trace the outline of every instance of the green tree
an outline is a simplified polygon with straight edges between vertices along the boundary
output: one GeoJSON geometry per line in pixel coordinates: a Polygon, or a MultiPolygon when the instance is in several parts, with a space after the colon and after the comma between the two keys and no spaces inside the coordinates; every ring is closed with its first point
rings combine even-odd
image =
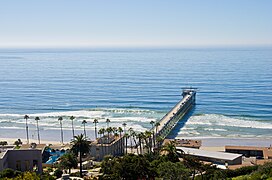
{"type": "Polygon", "coordinates": [[[7,141],[0,141],[0,145],[3,146],[8,145],[7,141]]]}
{"type": "Polygon", "coordinates": [[[54,172],[54,176],[56,176],[56,178],[60,178],[62,176],[63,172],[61,169],[56,169],[54,172]]]}
{"type": "Polygon", "coordinates": [[[131,135],[133,139],[137,152],[137,154],[139,154],[138,145],[137,140],[136,142],[136,137],[137,135],[135,131],[133,131],[131,135]]]}
{"type": "Polygon", "coordinates": [[[125,154],[127,154],[127,147],[128,143],[127,140],[129,136],[126,132],[124,135],[125,141],[125,154]]]}
{"type": "Polygon", "coordinates": [[[15,146],[16,144],[16,148],[19,148],[20,145],[22,145],[22,143],[21,139],[19,139],[15,141],[14,144],[15,146]]]}
{"type": "Polygon", "coordinates": [[[170,141],[170,143],[168,143],[160,150],[162,151],[166,151],[167,153],[167,157],[168,157],[170,161],[174,162],[178,162],[179,161],[178,156],[176,149],[176,148],[175,144],[176,145],[174,141],[170,141]]]}
{"type": "Polygon", "coordinates": [[[106,119],[107,127],[108,129],[109,127],[110,119],[106,119]]]}
{"type": "Polygon", "coordinates": [[[125,123],[122,124],[122,125],[124,129],[124,134],[126,134],[126,128],[127,124],[125,123]]]}
{"type": "Polygon", "coordinates": [[[97,126],[98,120],[96,119],[95,118],[93,122],[95,125],[95,139],[97,139],[97,126]]]}
{"type": "Polygon", "coordinates": [[[40,139],[39,128],[38,121],[40,121],[40,118],[39,117],[35,117],[36,124],[37,130],[38,141],[40,145],[40,139]]]}
{"type": "Polygon", "coordinates": [[[40,180],[41,178],[34,172],[25,172],[21,174],[14,178],[12,179],[15,180],[40,180]]]}
{"type": "Polygon", "coordinates": [[[27,144],[29,144],[29,137],[28,126],[28,122],[29,116],[27,115],[24,116],[26,127],[26,132],[27,140],[27,144]]]}
{"type": "Polygon", "coordinates": [[[82,122],[84,130],[84,134],[85,138],[87,138],[86,133],[86,131],[85,126],[87,122],[88,121],[84,120],[82,122]]]}
{"type": "Polygon", "coordinates": [[[130,180],[145,179],[154,179],[155,174],[156,174],[152,168],[151,167],[150,163],[144,156],[140,155],[129,154],[127,155],[126,155],[121,158],[114,158],[111,156],[105,157],[101,165],[101,170],[103,173],[103,179],[126,179],[130,180]]]}
{"type": "Polygon", "coordinates": [[[201,169],[203,165],[198,159],[190,156],[184,155],[183,154],[183,159],[185,166],[191,170],[192,172],[192,179],[194,180],[195,178],[196,173],[201,171],[201,169]]]}
{"type": "Polygon", "coordinates": [[[138,139],[139,146],[140,152],[140,154],[143,154],[142,143],[142,141],[144,137],[144,133],[140,132],[142,133],[138,133],[136,136],[138,139]]]}
{"type": "Polygon", "coordinates": [[[71,143],[72,146],[71,151],[72,149],[72,153],[73,151],[75,155],[79,155],[80,171],[80,175],[82,178],[82,157],[83,157],[85,153],[86,155],[89,154],[90,150],[90,142],[85,138],[83,134],[81,134],[79,135],[74,137],[74,141],[73,139],[71,143]]]}
{"type": "Polygon", "coordinates": [[[63,135],[62,124],[63,118],[61,117],[59,117],[58,120],[60,123],[61,139],[61,143],[63,144],[63,135]]]}
{"type": "Polygon", "coordinates": [[[150,121],[150,123],[152,127],[152,136],[153,140],[152,138],[153,143],[153,147],[155,147],[155,140],[154,127],[155,122],[154,121],[150,121]]]}
{"type": "Polygon", "coordinates": [[[70,119],[72,123],[72,134],[74,139],[75,134],[74,129],[74,124],[73,124],[75,117],[73,116],[71,116],[70,119]]]}
{"type": "Polygon", "coordinates": [[[121,137],[123,130],[121,127],[118,127],[119,136],[121,137]]]}
{"type": "Polygon", "coordinates": [[[132,154],[133,147],[132,136],[133,132],[134,132],[132,127],[131,126],[128,130],[130,139],[130,146],[131,152],[132,154]]]}
{"type": "Polygon", "coordinates": [[[146,143],[147,143],[146,146],[148,150],[149,153],[151,153],[152,149],[152,132],[148,131],[145,131],[144,135],[145,133],[146,143]]]}
{"type": "Polygon", "coordinates": [[[167,162],[163,162],[158,165],[157,170],[158,176],[161,178],[169,180],[185,180],[189,179],[190,175],[190,171],[180,162],[178,162],[174,163],[170,161],[165,161],[167,162]]]}
{"type": "MultiPolygon", "coordinates": [[[[100,138],[103,138],[104,137],[105,129],[106,128],[101,128],[100,130],[99,128],[98,134],[100,134],[100,138]]],[[[103,141],[99,141],[101,142],[101,146],[102,152],[104,155],[103,141]]]]}
{"type": "Polygon", "coordinates": [[[71,169],[73,168],[77,168],[78,162],[76,156],[72,153],[67,153],[65,154],[60,157],[60,161],[59,165],[61,169],[67,169],[69,170],[69,174],[71,173],[71,169]]]}

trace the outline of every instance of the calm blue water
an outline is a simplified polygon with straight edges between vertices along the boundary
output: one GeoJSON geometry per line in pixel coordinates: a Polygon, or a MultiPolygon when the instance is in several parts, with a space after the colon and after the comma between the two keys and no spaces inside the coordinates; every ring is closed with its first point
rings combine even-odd
{"type": "Polygon", "coordinates": [[[41,117],[40,125],[44,134],[59,127],[57,120],[58,116],[65,116],[64,129],[70,130],[70,121],[66,119],[71,115],[77,116],[76,125],[77,130],[82,130],[81,120],[88,119],[87,129],[93,130],[93,119],[98,117],[100,127],[105,126],[104,120],[110,117],[112,126],[121,126],[122,122],[126,122],[136,130],[145,130],[150,128],[150,121],[159,119],[173,106],[179,101],[182,87],[194,86],[198,88],[197,99],[197,104],[193,112],[193,116],[179,126],[174,133],[179,136],[262,137],[272,137],[272,49],[266,48],[237,49],[167,49],[162,50],[156,49],[69,50],[0,50],[0,131],[3,137],[7,130],[24,129],[24,122],[23,115],[28,113],[31,117],[30,121],[33,138],[35,134],[35,123],[33,119],[36,115],[41,117]]]}

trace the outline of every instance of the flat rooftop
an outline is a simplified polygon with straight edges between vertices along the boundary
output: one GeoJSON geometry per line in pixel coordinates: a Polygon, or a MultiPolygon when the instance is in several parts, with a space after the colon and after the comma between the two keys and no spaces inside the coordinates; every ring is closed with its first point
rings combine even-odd
{"type": "Polygon", "coordinates": [[[13,150],[15,146],[13,145],[7,145],[5,146],[0,146],[0,159],[3,158],[4,154],[9,150],[13,150]]]}
{"type": "Polygon", "coordinates": [[[211,158],[215,159],[228,160],[233,160],[242,156],[241,154],[228,153],[224,152],[210,151],[197,149],[193,148],[181,147],[176,147],[177,150],[181,150],[182,151],[186,154],[195,156],[211,158]]]}
{"type": "Polygon", "coordinates": [[[264,147],[248,146],[225,146],[225,150],[233,150],[248,151],[262,151],[263,153],[264,158],[268,158],[268,160],[271,156],[272,158],[272,147],[264,147]]]}

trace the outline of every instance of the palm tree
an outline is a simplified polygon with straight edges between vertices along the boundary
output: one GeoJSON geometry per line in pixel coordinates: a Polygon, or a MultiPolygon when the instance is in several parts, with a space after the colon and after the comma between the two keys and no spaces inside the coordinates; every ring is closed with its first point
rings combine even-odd
{"type": "Polygon", "coordinates": [[[150,123],[152,127],[152,133],[153,139],[152,139],[154,147],[155,147],[155,137],[154,133],[155,135],[154,130],[154,126],[155,122],[153,121],[150,122],[150,123]]]}
{"type": "Polygon", "coordinates": [[[149,131],[145,131],[146,142],[147,144],[146,145],[148,149],[148,152],[151,152],[152,146],[152,141],[151,136],[152,138],[152,133],[149,131]]]}
{"type": "Polygon", "coordinates": [[[113,127],[112,130],[115,135],[118,131],[119,130],[115,127],[113,127]]]}
{"type": "Polygon", "coordinates": [[[118,130],[120,138],[121,138],[121,134],[123,131],[124,130],[120,127],[118,127],[118,130]]]}
{"type": "Polygon", "coordinates": [[[103,138],[105,131],[105,130],[106,129],[102,128],[98,131],[98,135],[99,133],[103,138]]]}
{"type": "Polygon", "coordinates": [[[137,152],[137,154],[139,154],[138,145],[136,141],[136,132],[134,130],[131,135],[132,135],[135,145],[137,152]]]}
{"type": "Polygon", "coordinates": [[[157,121],[155,124],[156,131],[155,135],[155,139],[157,139],[158,132],[158,128],[160,125],[159,121],[158,123],[157,121]]]}
{"type": "Polygon", "coordinates": [[[158,132],[158,126],[160,126],[160,123],[158,122],[155,123],[156,131],[156,136],[158,132]]]}
{"type": "Polygon", "coordinates": [[[70,119],[72,123],[72,133],[74,139],[75,134],[74,129],[73,120],[76,118],[73,116],[71,116],[70,119]]]}
{"type": "Polygon", "coordinates": [[[122,125],[124,128],[124,134],[126,134],[126,129],[125,129],[127,125],[128,124],[124,123],[122,125]]]}
{"type": "Polygon", "coordinates": [[[158,146],[157,145],[158,149],[159,151],[161,147],[161,145],[164,139],[160,136],[157,136],[156,139],[157,144],[158,146]]]}
{"type": "Polygon", "coordinates": [[[142,139],[144,138],[144,134],[142,132],[138,134],[137,133],[138,143],[139,141],[140,154],[142,154],[142,139]]]}
{"type": "Polygon", "coordinates": [[[110,119],[106,119],[107,127],[108,129],[109,127],[110,119]]]}
{"type": "Polygon", "coordinates": [[[132,154],[132,147],[133,149],[132,144],[133,144],[132,139],[133,128],[131,126],[128,130],[129,132],[130,141],[131,151],[132,154]]]}
{"type": "Polygon", "coordinates": [[[107,127],[109,128],[106,128],[106,132],[108,133],[108,138],[107,143],[111,142],[110,141],[109,138],[110,140],[110,133],[112,132],[112,128],[111,127],[107,127]]]}
{"type": "Polygon", "coordinates": [[[153,129],[155,121],[154,123],[154,121],[150,121],[150,123],[152,127],[152,129],[153,129]]]}
{"type": "Polygon", "coordinates": [[[40,137],[39,132],[39,128],[38,121],[41,119],[39,117],[35,117],[35,120],[37,125],[37,129],[38,141],[40,145],[40,137]]]}
{"type": "Polygon", "coordinates": [[[125,142],[125,154],[127,154],[127,139],[129,135],[126,133],[124,134],[125,142]]]}
{"type": "Polygon", "coordinates": [[[61,117],[58,118],[58,119],[60,123],[61,135],[61,142],[63,145],[63,136],[62,123],[63,118],[61,117]]]}
{"type": "Polygon", "coordinates": [[[96,119],[95,118],[93,122],[95,125],[95,139],[97,139],[97,126],[98,120],[96,119]]]}
{"type": "MultiPolygon", "coordinates": [[[[99,128],[98,134],[100,134],[100,138],[103,138],[104,137],[105,129],[106,128],[101,128],[100,130],[99,128]]],[[[103,143],[103,139],[101,139],[100,143],[101,141],[101,148],[102,154],[104,154],[103,143]]]]}
{"type": "Polygon", "coordinates": [[[178,160],[178,156],[176,148],[176,142],[174,141],[170,141],[170,143],[167,143],[161,150],[161,151],[165,151],[169,153],[167,155],[169,159],[169,160],[173,162],[177,162],[178,160]]]}
{"type": "Polygon", "coordinates": [[[82,123],[84,127],[84,133],[85,139],[87,137],[86,134],[85,124],[88,122],[85,120],[83,120],[82,123]]]}
{"type": "Polygon", "coordinates": [[[71,172],[71,168],[77,168],[78,164],[77,158],[74,154],[69,152],[70,153],[66,153],[62,155],[59,159],[60,160],[59,165],[61,168],[62,169],[69,169],[69,175],[71,172]]]}
{"type": "Polygon", "coordinates": [[[27,119],[28,121],[29,117],[28,115],[25,115],[24,118],[26,122],[26,132],[27,140],[27,144],[29,144],[29,137],[28,128],[28,124],[27,119]]]}
{"type": "Polygon", "coordinates": [[[80,175],[81,179],[83,177],[82,172],[82,157],[84,154],[88,154],[90,151],[90,142],[85,138],[83,134],[81,134],[79,135],[74,137],[74,138],[71,143],[72,144],[72,148],[71,150],[77,155],[79,154],[80,171],[80,175]]]}

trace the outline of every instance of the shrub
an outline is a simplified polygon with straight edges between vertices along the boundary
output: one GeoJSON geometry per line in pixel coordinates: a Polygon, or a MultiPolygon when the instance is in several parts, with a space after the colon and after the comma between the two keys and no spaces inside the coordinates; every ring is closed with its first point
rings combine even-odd
{"type": "Polygon", "coordinates": [[[4,169],[0,174],[0,178],[13,178],[21,174],[21,172],[19,171],[14,171],[13,169],[7,168],[8,169],[4,169]]]}
{"type": "Polygon", "coordinates": [[[55,177],[60,178],[61,177],[63,173],[61,169],[56,169],[54,172],[54,176],[57,176],[55,177]]]}

